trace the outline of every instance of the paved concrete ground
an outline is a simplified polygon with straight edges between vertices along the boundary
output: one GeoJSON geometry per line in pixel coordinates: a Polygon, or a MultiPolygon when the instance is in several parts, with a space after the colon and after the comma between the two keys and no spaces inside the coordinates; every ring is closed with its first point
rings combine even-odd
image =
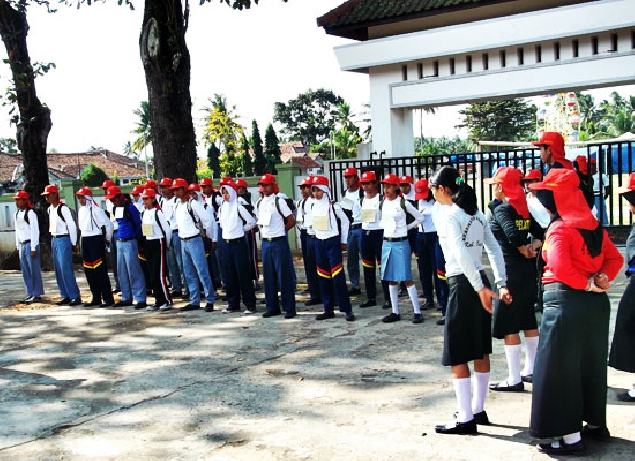
{"type": "MultiPolygon", "coordinates": [[[[546,459],[533,447],[527,429],[530,414],[531,384],[520,394],[489,393],[486,408],[494,425],[479,428],[479,436],[441,436],[434,433],[434,424],[448,421],[457,407],[447,368],[441,367],[442,327],[435,326],[436,313],[427,312],[424,325],[412,325],[409,303],[403,302],[403,321],[384,325],[379,319],[387,312],[378,307],[356,310],[357,322],[349,323],[340,315],[333,320],[316,322],[313,315],[319,311],[305,309],[298,294],[298,315],[294,320],[204,312],[145,313],[131,310],[58,307],[51,304],[58,298],[52,273],[45,276],[48,303],[19,308],[11,303],[23,296],[21,276],[16,272],[0,273],[0,459],[170,458],[259,459],[546,459]]],[[[613,443],[588,443],[590,458],[635,459],[635,406],[616,402],[615,394],[629,387],[635,376],[609,369],[608,416],[613,443]]],[[[492,381],[507,376],[502,342],[495,340],[492,358],[492,381]]],[[[618,300],[626,284],[622,276],[611,291],[613,325],[618,300]]],[[[77,274],[85,301],[89,299],[83,274],[77,274]]]]}

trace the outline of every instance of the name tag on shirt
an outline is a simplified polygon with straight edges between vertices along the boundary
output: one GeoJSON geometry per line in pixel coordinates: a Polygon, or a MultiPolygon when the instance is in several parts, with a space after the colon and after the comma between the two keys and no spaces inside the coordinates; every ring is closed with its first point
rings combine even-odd
{"type": "Polygon", "coordinates": [[[53,234],[57,232],[57,221],[58,219],[57,210],[55,210],[50,214],[49,227],[49,231],[52,235],[53,234]]]}
{"type": "Polygon", "coordinates": [[[328,231],[329,229],[329,224],[327,216],[313,216],[313,221],[312,228],[317,231],[328,231]]]}
{"type": "Polygon", "coordinates": [[[142,224],[142,232],[143,236],[147,237],[151,237],[154,235],[153,228],[153,224],[144,224],[146,223],[142,224]]]}
{"type": "Polygon", "coordinates": [[[377,210],[375,209],[370,209],[366,208],[368,209],[362,209],[361,211],[362,223],[372,223],[376,221],[376,216],[377,210]]]}
{"type": "Polygon", "coordinates": [[[115,219],[122,219],[124,216],[124,208],[122,207],[116,207],[114,210],[114,215],[115,219]]]}

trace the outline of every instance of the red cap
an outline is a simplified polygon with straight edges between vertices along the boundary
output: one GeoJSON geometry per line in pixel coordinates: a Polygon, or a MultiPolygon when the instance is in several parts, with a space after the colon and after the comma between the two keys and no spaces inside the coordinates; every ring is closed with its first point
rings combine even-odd
{"type": "Polygon", "coordinates": [[[551,168],[544,178],[542,182],[532,184],[528,185],[531,190],[549,190],[561,192],[569,192],[579,190],[579,179],[576,173],[571,170],[559,168],[551,168]]]}
{"type": "Polygon", "coordinates": [[[74,194],[78,196],[83,196],[87,195],[92,196],[92,191],[89,187],[83,186],[74,194]]]}
{"type": "Polygon", "coordinates": [[[580,155],[576,157],[576,161],[578,166],[578,171],[584,175],[588,175],[588,168],[587,157],[584,155],[580,155]]]}
{"type": "Polygon", "coordinates": [[[400,185],[400,179],[397,175],[393,174],[387,174],[381,182],[383,184],[400,185]]]}
{"type": "Polygon", "coordinates": [[[202,186],[213,186],[213,182],[211,178],[201,178],[199,182],[199,185],[202,186]]]}
{"type": "Polygon", "coordinates": [[[536,169],[529,169],[526,174],[521,180],[521,181],[534,180],[542,180],[542,174],[540,170],[536,169]]]}
{"type": "Polygon", "coordinates": [[[221,179],[219,183],[219,188],[222,186],[229,186],[235,189],[236,189],[236,185],[232,178],[227,176],[222,178],[221,179]]]}
{"type": "Polygon", "coordinates": [[[324,176],[318,175],[312,177],[311,186],[316,186],[321,185],[329,187],[329,179],[324,176]]]}
{"type": "Polygon", "coordinates": [[[502,167],[496,170],[494,177],[484,179],[483,182],[487,184],[498,184],[502,186],[503,190],[503,194],[505,198],[524,219],[529,218],[529,212],[524,188],[520,184],[522,173],[519,169],[511,167],[502,167]]]}
{"type": "Polygon", "coordinates": [[[264,185],[275,184],[276,180],[274,176],[270,174],[264,174],[260,179],[258,183],[258,185],[264,185]]]}
{"type": "Polygon", "coordinates": [[[551,152],[556,160],[561,160],[565,159],[565,153],[564,140],[562,134],[558,132],[544,132],[540,140],[532,142],[532,144],[537,146],[546,145],[550,147],[551,152]]]}
{"type": "Polygon", "coordinates": [[[406,175],[399,177],[400,183],[401,184],[413,184],[414,182],[412,176],[406,175]]]}
{"type": "Polygon", "coordinates": [[[158,189],[158,185],[154,179],[147,179],[144,185],[145,188],[152,188],[156,190],[158,189]]]}
{"type": "Polygon", "coordinates": [[[160,182],[159,185],[159,186],[164,187],[171,187],[172,183],[172,179],[168,177],[163,177],[160,182]]]}
{"type": "Polygon", "coordinates": [[[115,186],[114,180],[108,179],[104,181],[100,187],[102,189],[108,189],[108,187],[115,186]]]}
{"type": "Polygon", "coordinates": [[[12,198],[17,199],[24,199],[28,200],[29,198],[28,194],[26,191],[22,190],[21,191],[17,191],[14,197],[12,198]]]}
{"type": "Polygon", "coordinates": [[[47,185],[45,188],[44,192],[40,195],[47,195],[53,193],[58,193],[58,190],[56,185],[47,185]]]}
{"type": "Polygon", "coordinates": [[[173,181],[171,188],[174,189],[180,188],[183,187],[187,189],[188,187],[188,183],[185,179],[181,178],[175,178],[173,181]]]}
{"type": "Polygon", "coordinates": [[[134,195],[139,195],[143,193],[145,189],[144,186],[139,185],[135,185],[131,191],[131,194],[134,195]]]}
{"type": "Polygon", "coordinates": [[[313,180],[313,176],[306,176],[299,185],[300,187],[305,186],[311,186],[313,180]]]}
{"type": "Polygon", "coordinates": [[[357,176],[358,173],[356,168],[350,167],[348,168],[346,168],[343,174],[344,177],[355,176],[357,176]]]}
{"type": "Polygon", "coordinates": [[[511,167],[502,167],[497,169],[493,177],[484,179],[483,182],[486,184],[501,184],[505,189],[505,186],[509,186],[520,185],[520,181],[522,177],[522,173],[519,169],[511,167]]]}
{"type": "Polygon", "coordinates": [[[119,187],[115,186],[109,186],[107,190],[106,197],[106,198],[110,200],[111,199],[118,195],[122,194],[122,193],[119,187]]]}
{"type": "Polygon", "coordinates": [[[154,189],[148,188],[150,189],[145,189],[141,197],[145,199],[146,198],[154,198],[156,197],[156,193],[154,189]]]}
{"type": "Polygon", "coordinates": [[[427,199],[429,195],[429,187],[428,180],[424,178],[420,179],[414,184],[415,198],[417,200],[427,199]]]}
{"type": "Polygon", "coordinates": [[[372,181],[376,181],[376,175],[374,171],[367,171],[362,174],[362,175],[360,180],[362,184],[364,183],[368,183],[372,181]]]}
{"type": "Polygon", "coordinates": [[[200,187],[199,184],[193,183],[192,183],[188,185],[187,190],[190,191],[200,191],[200,187]]]}
{"type": "Polygon", "coordinates": [[[242,178],[240,178],[235,181],[236,188],[241,187],[248,188],[248,184],[246,180],[242,178]]]}
{"type": "Polygon", "coordinates": [[[617,193],[619,194],[623,194],[635,190],[635,173],[631,173],[629,177],[629,181],[628,184],[622,186],[617,189],[617,193]]]}

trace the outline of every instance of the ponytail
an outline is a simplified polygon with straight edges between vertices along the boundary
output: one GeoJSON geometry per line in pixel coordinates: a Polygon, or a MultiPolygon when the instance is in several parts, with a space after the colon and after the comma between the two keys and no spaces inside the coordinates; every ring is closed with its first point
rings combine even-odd
{"type": "Polygon", "coordinates": [[[456,181],[460,180],[457,193],[456,191],[452,196],[452,200],[455,204],[469,215],[472,216],[476,214],[477,210],[477,199],[476,194],[473,188],[467,184],[459,177],[456,181]]]}

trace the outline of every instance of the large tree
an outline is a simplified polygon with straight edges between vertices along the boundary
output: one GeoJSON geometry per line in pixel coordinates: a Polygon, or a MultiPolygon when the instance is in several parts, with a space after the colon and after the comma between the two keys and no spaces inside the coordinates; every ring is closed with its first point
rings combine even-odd
{"type": "Polygon", "coordinates": [[[242,143],[241,141],[243,154],[242,155],[242,160],[243,166],[242,164],[243,175],[248,177],[253,175],[253,164],[250,149],[249,143],[246,137],[243,134],[242,143]]]}
{"type": "Polygon", "coordinates": [[[264,154],[266,159],[267,164],[266,168],[266,172],[273,174],[277,174],[275,167],[275,165],[281,163],[281,152],[278,139],[272,124],[268,124],[265,133],[265,150],[264,154]]]}
{"type": "Polygon", "coordinates": [[[258,125],[256,120],[252,120],[252,143],[254,150],[254,170],[256,175],[260,176],[264,174],[266,169],[267,161],[264,155],[262,140],[259,131],[258,125]]]}
{"type": "Polygon", "coordinates": [[[282,124],[282,132],[294,140],[306,141],[310,144],[317,144],[330,136],[331,131],[333,131],[340,116],[340,109],[339,105],[346,102],[341,97],[334,94],[331,90],[321,89],[314,91],[310,89],[296,98],[285,103],[279,102],[274,102],[274,121],[282,124]]]}
{"type": "Polygon", "coordinates": [[[458,112],[464,117],[459,127],[467,127],[469,138],[472,142],[485,141],[520,141],[532,139],[535,129],[535,119],[536,107],[527,103],[522,97],[509,100],[491,101],[471,104],[465,109],[458,112]]]}
{"type": "MultiPolygon", "coordinates": [[[[18,112],[12,116],[12,121],[17,127],[16,140],[23,157],[25,181],[25,187],[37,211],[43,211],[48,204],[40,194],[49,180],[46,154],[48,137],[51,127],[51,110],[39,100],[35,87],[35,77],[48,71],[52,64],[32,63],[27,46],[27,34],[29,29],[26,13],[26,9],[30,2],[26,0],[0,0],[0,32],[8,57],[7,61],[10,66],[14,87],[9,96],[9,101],[16,104],[18,112]]],[[[33,3],[48,5],[47,1],[33,0],[33,3]]]]}

